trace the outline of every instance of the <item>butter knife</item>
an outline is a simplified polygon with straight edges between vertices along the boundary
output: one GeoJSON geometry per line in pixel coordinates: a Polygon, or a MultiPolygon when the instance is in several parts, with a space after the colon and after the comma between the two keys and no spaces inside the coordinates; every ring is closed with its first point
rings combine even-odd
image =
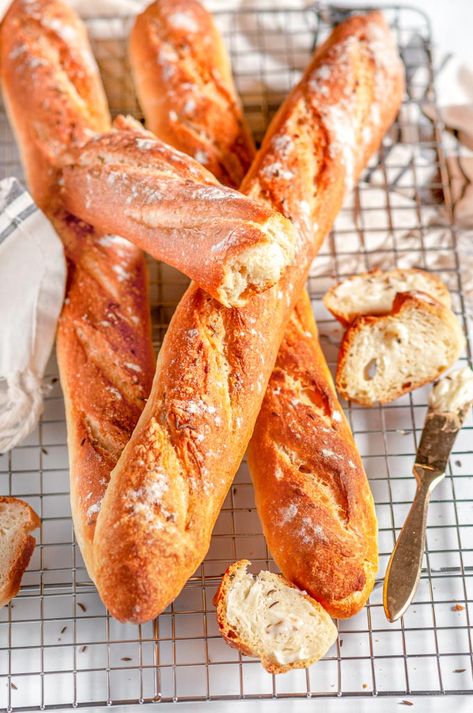
{"type": "Polygon", "coordinates": [[[444,478],[450,454],[457,436],[473,402],[473,371],[467,367],[454,372],[436,384],[431,393],[428,410],[413,469],[417,484],[416,493],[410,510],[395,545],[387,567],[384,583],[383,601],[386,618],[393,623],[404,614],[412,601],[419,582],[425,545],[426,524],[428,507],[432,491],[444,478]]]}

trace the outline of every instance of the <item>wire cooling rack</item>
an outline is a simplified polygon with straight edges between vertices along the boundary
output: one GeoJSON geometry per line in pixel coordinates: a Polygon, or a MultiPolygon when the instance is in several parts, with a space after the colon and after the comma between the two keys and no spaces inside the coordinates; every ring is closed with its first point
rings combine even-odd
{"type": "MultiPolygon", "coordinates": [[[[258,568],[273,568],[256,514],[250,477],[243,463],[218,519],[208,556],[173,605],[155,621],[142,626],[122,625],[107,615],[84,568],[71,525],[64,407],[54,360],[45,379],[49,385],[44,414],[36,431],[14,451],[0,457],[0,493],[24,497],[42,518],[37,547],[17,599],[0,612],[0,707],[12,710],[186,700],[339,696],[399,696],[472,692],[473,541],[472,524],[473,455],[471,451],[472,420],[458,438],[445,481],[437,488],[430,508],[425,561],[415,601],[401,621],[388,625],[382,609],[382,576],[397,533],[415,492],[411,468],[424,416],[428,389],[421,389],[385,407],[369,409],[346,407],[373,488],[379,521],[380,576],[367,607],[353,619],[338,622],[340,638],[325,658],[307,671],[294,671],[277,678],[266,673],[258,662],[229,648],[218,635],[212,601],[220,576],[230,562],[241,557],[249,557],[258,568]]],[[[341,332],[321,306],[321,296],[333,280],[357,269],[408,264],[435,270],[450,286],[456,311],[467,329],[456,248],[457,234],[449,221],[450,187],[435,108],[429,27],[426,18],[414,9],[394,7],[386,11],[397,36],[407,70],[408,91],[399,119],[341,214],[313,269],[319,273],[309,279],[309,288],[320,329],[323,347],[333,369],[341,332]],[[438,202],[446,204],[439,215],[438,202]]],[[[252,126],[260,139],[270,118],[308,60],[312,48],[344,14],[338,9],[219,12],[216,17],[229,47],[238,84],[252,126]]],[[[113,111],[138,112],[126,63],[125,40],[131,22],[98,18],[89,23],[113,111]]],[[[155,344],[158,348],[173,309],[187,281],[168,267],[153,265],[152,294],[155,344]]],[[[17,151],[5,117],[0,115],[2,175],[21,175],[17,151]]]]}

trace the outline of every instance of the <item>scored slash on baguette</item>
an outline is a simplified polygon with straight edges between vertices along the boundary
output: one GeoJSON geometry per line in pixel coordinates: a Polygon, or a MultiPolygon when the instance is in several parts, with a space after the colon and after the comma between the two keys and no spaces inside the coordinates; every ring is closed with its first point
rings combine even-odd
{"type": "Polygon", "coordinates": [[[430,296],[420,292],[397,293],[391,313],[381,316],[364,316],[356,318],[345,333],[340,349],[336,378],[337,388],[343,397],[366,406],[389,402],[427,383],[434,381],[454,363],[459,356],[464,344],[464,339],[459,322],[451,310],[430,296]]]}
{"type": "Polygon", "coordinates": [[[319,603],[290,583],[283,576],[267,571],[261,571],[256,576],[247,571],[250,561],[241,559],[227,569],[214,600],[217,610],[217,619],[220,630],[227,643],[247,655],[259,658],[264,668],[271,673],[283,673],[295,668],[306,668],[324,656],[337,638],[338,631],[331,618],[319,603]]]}
{"type": "Polygon", "coordinates": [[[350,277],[338,283],[328,290],[323,299],[324,306],[344,325],[350,324],[354,319],[363,315],[375,315],[386,314],[392,310],[396,293],[418,291],[428,294],[447,307],[451,307],[451,299],[448,290],[438,276],[418,269],[395,269],[390,271],[375,270],[350,277]]]}
{"type": "Polygon", "coordinates": [[[5,606],[18,592],[23,574],[28,565],[36,543],[35,538],[28,534],[40,526],[40,519],[31,507],[25,502],[13,497],[0,497],[0,607],[5,606]]]}

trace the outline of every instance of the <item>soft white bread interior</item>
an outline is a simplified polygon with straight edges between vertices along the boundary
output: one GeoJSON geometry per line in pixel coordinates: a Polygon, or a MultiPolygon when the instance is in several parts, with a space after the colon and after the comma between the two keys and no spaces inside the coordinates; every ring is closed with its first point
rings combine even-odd
{"type": "Polygon", "coordinates": [[[290,583],[283,576],[267,571],[261,571],[255,575],[248,572],[249,561],[242,560],[233,564],[227,569],[215,598],[219,628],[223,636],[230,645],[248,655],[258,657],[265,669],[271,673],[283,673],[294,668],[304,668],[321,659],[336,640],[338,632],[331,618],[319,603],[290,583]]]}
{"type": "Polygon", "coordinates": [[[35,546],[36,540],[29,534],[40,525],[40,520],[32,508],[25,502],[15,497],[0,497],[0,607],[5,606],[19,591],[22,576],[29,562],[35,546]]]}
{"type": "Polygon", "coordinates": [[[418,269],[395,269],[390,271],[375,270],[350,277],[338,283],[328,290],[323,299],[325,307],[342,323],[348,325],[356,318],[363,315],[373,315],[386,314],[392,310],[396,294],[401,292],[420,291],[432,296],[439,302],[447,307],[451,307],[451,299],[447,288],[437,275],[418,269]]]}
{"type": "Polygon", "coordinates": [[[412,390],[435,380],[454,363],[462,351],[464,339],[458,320],[449,308],[424,293],[405,292],[396,295],[391,313],[383,316],[365,316],[356,318],[346,331],[340,349],[336,379],[337,388],[343,397],[367,406],[391,401],[412,390]]]}

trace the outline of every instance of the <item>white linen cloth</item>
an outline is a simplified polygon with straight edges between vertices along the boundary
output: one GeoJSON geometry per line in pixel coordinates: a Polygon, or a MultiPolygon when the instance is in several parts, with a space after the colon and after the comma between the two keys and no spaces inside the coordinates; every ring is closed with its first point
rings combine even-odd
{"type": "Polygon", "coordinates": [[[0,182],[0,453],[10,450],[34,429],[42,410],[44,388],[41,381],[53,346],[57,321],[63,303],[66,274],[66,268],[62,244],[48,220],[35,205],[27,192],[15,178],[7,178],[0,182]]]}

